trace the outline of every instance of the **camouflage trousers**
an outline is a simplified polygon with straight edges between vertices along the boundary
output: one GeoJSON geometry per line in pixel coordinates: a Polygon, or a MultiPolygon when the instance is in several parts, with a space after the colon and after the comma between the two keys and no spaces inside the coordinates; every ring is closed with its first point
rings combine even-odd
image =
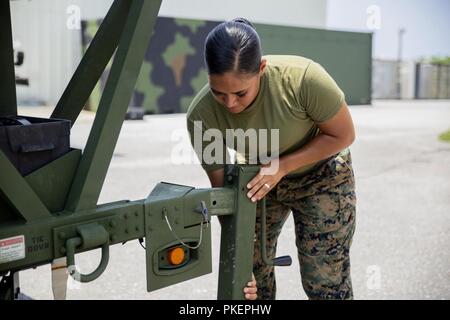
{"type": "MultiPolygon", "coordinates": [[[[295,224],[296,244],[303,288],[309,299],[353,299],[350,271],[350,263],[349,252],[355,228],[355,210],[356,200],[354,186],[354,178],[350,151],[347,149],[332,157],[311,172],[299,177],[284,177],[269,193],[266,197],[266,244],[267,255],[270,260],[276,256],[277,239],[288,216],[292,212],[295,224]]],[[[275,267],[265,265],[262,261],[260,253],[260,225],[261,208],[257,206],[253,271],[257,282],[258,290],[258,299],[275,299],[276,293],[275,267]]]]}

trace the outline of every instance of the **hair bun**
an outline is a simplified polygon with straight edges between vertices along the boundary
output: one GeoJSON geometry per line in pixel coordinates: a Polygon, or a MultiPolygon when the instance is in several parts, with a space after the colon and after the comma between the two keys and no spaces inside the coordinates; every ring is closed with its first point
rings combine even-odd
{"type": "Polygon", "coordinates": [[[245,24],[256,30],[255,26],[248,20],[244,18],[240,17],[238,17],[231,20],[232,22],[241,23],[245,24]]]}

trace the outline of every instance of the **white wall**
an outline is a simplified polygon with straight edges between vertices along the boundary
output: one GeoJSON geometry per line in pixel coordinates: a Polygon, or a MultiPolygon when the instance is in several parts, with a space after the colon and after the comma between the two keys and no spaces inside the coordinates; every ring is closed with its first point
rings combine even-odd
{"type": "Polygon", "coordinates": [[[97,1],[79,0],[33,0],[29,1],[11,1],[11,9],[13,36],[16,49],[25,52],[25,60],[23,65],[15,69],[18,76],[29,78],[30,86],[17,86],[18,104],[41,104],[56,105],[79,62],[81,58],[81,30],[73,27],[74,11],[69,11],[74,8],[80,10],[82,19],[104,17],[112,1],[108,0],[97,1]]]}
{"type": "MultiPolygon", "coordinates": [[[[41,104],[56,105],[79,62],[81,58],[81,29],[67,27],[67,23],[73,22],[74,11],[69,11],[74,8],[79,9],[81,20],[103,18],[111,5],[112,0],[31,0],[27,1],[11,1],[13,36],[16,44],[21,43],[15,48],[25,52],[25,61],[23,66],[16,68],[17,75],[29,78],[30,87],[17,86],[18,102],[24,104],[41,104]]],[[[254,22],[285,25],[324,28],[326,24],[326,16],[327,0],[246,0],[230,0],[226,1],[212,0],[163,0],[159,16],[215,20],[227,20],[238,16],[245,17],[254,22]]]]}
{"type": "Polygon", "coordinates": [[[215,0],[163,0],[160,12],[160,16],[170,16],[188,18],[214,20],[228,20],[237,17],[244,17],[253,22],[294,26],[300,26],[320,28],[325,28],[326,24],[326,18],[327,0],[232,0],[221,1],[215,0]]]}

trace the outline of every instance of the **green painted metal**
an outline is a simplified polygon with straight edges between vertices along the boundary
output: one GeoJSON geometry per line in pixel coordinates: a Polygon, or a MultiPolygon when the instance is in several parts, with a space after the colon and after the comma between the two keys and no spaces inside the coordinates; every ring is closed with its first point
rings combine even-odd
{"type": "Polygon", "coordinates": [[[93,281],[97,279],[105,270],[108,264],[109,258],[109,244],[107,243],[103,244],[101,248],[101,260],[99,266],[92,272],[88,274],[84,274],[80,273],[76,267],[75,258],[75,247],[83,243],[81,238],[76,237],[68,240],[66,244],[67,252],[67,263],[69,272],[72,277],[78,281],[84,283],[93,281]]]}
{"type": "Polygon", "coordinates": [[[19,216],[14,213],[11,207],[7,204],[7,200],[5,200],[3,195],[1,191],[0,194],[0,224],[7,223],[12,221],[21,219],[19,216]]]}
{"type": "MultiPolygon", "coordinates": [[[[223,218],[218,298],[223,299],[243,299],[242,291],[247,281],[251,279],[256,205],[246,197],[245,185],[260,169],[256,166],[231,166],[227,171],[225,188],[197,189],[192,187],[163,183],[158,184],[145,200],[118,202],[96,205],[120,130],[161,1],[133,0],[129,5],[129,11],[112,14],[117,20],[126,19],[110,74],[84,153],[74,149],[23,178],[1,150],[0,155],[0,241],[23,239],[24,257],[12,256],[0,260],[0,276],[11,272],[15,280],[18,271],[49,263],[57,259],[66,257],[71,275],[78,281],[85,282],[96,280],[107,267],[109,256],[109,246],[146,237],[147,289],[151,291],[212,272],[211,238],[210,217],[217,215],[223,218]],[[102,248],[102,258],[96,270],[89,274],[81,274],[76,270],[75,254],[98,248],[102,248]],[[167,254],[175,248],[183,248],[185,257],[181,263],[174,264],[167,254]]],[[[104,64],[108,51],[114,42],[112,38],[102,41],[100,37],[90,56],[79,68],[55,113],[59,117],[75,120],[89,88],[79,84],[86,78],[93,83],[96,71],[90,74],[86,68],[92,62],[104,64]],[[96,50],[100,50],[100,57],[95,57],[96,50]]],[[[0,291],[14,298],[11,290],[0,285],[0,291]]],[[[110,12],[118,11],[119,5],[116,1],[110,12]]],[[[106,33],[111,25],[107,25],[102,32],[106,33]]]]}
{"type": "Polygon", "coordinates": [[[81,236],[68,239],[66,242],[66,246],[67,264],[69,272],[73,277],[81,282],[90,282],[97,279],[102,274],[106,268],[109,260],[109,235],[103,226],[97,223],[91,223],[77,227],[77,233],[81,236]],[[78,271],[75,261],[75,250],[76,246],[87,250],[100,247],[102,251],[100,264],[98,266],[94,271],[89,274],[83,274],[78,271]]]}
{"type": "Polygon", "coordinates": [[[52,114],[50,118],[69,119],[73,126],[96,84],[112,56],[119,42],[132,1],[124,1],[116,0],[111,7],[96,34],[69,83],[52,114]]]}
{"type": "Polygon", "coordinates": [[[211,251],[211,231],[209,225],[209,216],[205,221],[200,211],[201,200],[205,202],[207,208],[212,206],[208,191],[198,191],[191,187],[164,183],[159,183],[145,201],[146,262],[147,268],[147,290],[151,291],[212,272],[211,251]],[[180,246],[190,258],[181,265],[168,268],[166,251],[175,246],[180,246]]]}
{"type": "Polygon", "coordinates": [[[10,206],[18,214],[26,221],[30,222],[34,220],[51,217],[50,213],[41,200],[12,164],[9,159],[5,156],[4,152],[0,149],[0,166],[2,174],[0,181],[0,193],[2,194],[2,198],[6,200],[10,206]]]}
{"type": "Polygon", "coordinates": [[[108,169],[121,127],[145,53],[157,15],[161,2],[157,0],[150,1],[138,0],[133,0],[123,32],[120,40],[112,67],[94,122],[77,174],[69,195],[66,209],[72,211],[95,207],[108,169]]]}
{"type": "MultiPolygon", "coordinates": [[[[203,189],[162,183],[158,185],[145,201],[120,202],[99,206],[95,209],[73,213],[61,212],[46,219],[40,219],[30,224],[1,224],[0,229],[0,239],[21,235],[25,235],[27,257],[25,259],[0,265],[0,273],[10,270],[22,269],[43,264],[70,254],[69,265],[73,264],[72,253],[77,253],[89,250],[101,244],[101,240],[89,241],[70,240],[84,237],[82,230],[94,222],[105,230],[101,236],[104,241],[105,231],[110,245],[145,237],[147,250],[147,275],[148,291],[153,290],[206,274],[211,272],[211,240],[210,227],[206,225],[206,220],[202,225],[203,215],[199,212],[201,201],[205,202],[209,218],[214,215],[233,217],[226,221],[223,227],[221,248],[220,277],[222,283],[219,289],[219,299],[243,299],[242,290],[251,275],[252,265],[255,206],[245,196],[245,192],[239,192],[237,187],[242,188],[254,175],[258,168],[240,168],[233,171],[242,174],[232,179],[237,180],[224,188],[203,189]],[[202,243],[198,251],[190,251],[191,262],[181,268],[165,269],[158,269],[158,262],[164,249],[179,245],[180,239],[193,245],[199,242],[200,228],[202,228],[202,243]],[[165,211],[174,233],[170,232],[164,217],[165,211]]],[[[89,275],[73,274],[79,281],[91,281],[98,277],[106,264],[106,257],[96,273],[89,275]]],[[[106,254],[106,247],[102,250],[106,254]]]]}
{"type": "MultiPolygon", "coordinates": [[[[144,200],[138,201],[120,201],[99,206],[95,209],[77,212],[78,213],[62,212],[52,215],[48,218],[34,220],[30,223],[17,222],[13,221],[2,223],[0,226],[0,239],[4,239],[21,235],[25,235],[25,245],[26,257],[23,259],[0,264],[0,274],[9,270],[23,270],[32,267],[49,263],[55,259],[65,257],[66,255],[66,240],[79,236],[77,229],[81,226],[91,223],[94,221],[103,226],[109,235],[109,241],[110,245],[121,243],[144,237],[144,200]]],[[[76,253],[83,252],[87,250],[76,248],[76,253]]]]}
{"type": "Polygon", "coordinates": [[[67,197],[69,191],[81,157],[81,150],[73,149],[70,152],[55,160],[26,176],[25,179],[50,212],[58,212],[63,210],[64,208],[67,197]]]}
{"type": "Polygon", "coordinates": [[[243,299],[243,289],[251,277],[253,266],[254,229],[256,216],[256,205],[246,197],[245,186],[260,169],[256,166],[240,166],[232,168],[227,176],[228,185],[224,188],[202,189],[165,183],[158,184],[145,202],[145,223],[147,258],[147,290],[151,291],[206,274],[211,272],[211,240],[210,229],[205,222],[210,222],[210,217],[215,215],[222,216],[222,224],[220,257],[218,299],[243,299]],[[188,252],[190,259],[178,267],[167,268],[164,252],[175,246],[179,246],[188,252]],[[207,221],[202,217],[202,200],[207,211],[207,221]]]}
{"type": "Polygon", "coordinates": [[[243,289],[247,282],[251,280],[253,265],[254,236],[256,216],[256,204],[250,201],[246,195],[246,186],[251,179],[259,172],[259,166],[235,166],[226,168],[225,186],[232,187],[238,190],[236,197],[236,210],[234,214],[222,217],[221,244],[220,253],[218,299],[224,300],[237,299],[244,299],[243,289]]]}
{"type": "Polygon", "coordinates": [[[11,22],[10,5],[9,1],[0,1],[0,67],[2,80],[0,82],[0,116],[9,116],[17,114],[17,103],[15,83],[14,58],[11,22]]]}

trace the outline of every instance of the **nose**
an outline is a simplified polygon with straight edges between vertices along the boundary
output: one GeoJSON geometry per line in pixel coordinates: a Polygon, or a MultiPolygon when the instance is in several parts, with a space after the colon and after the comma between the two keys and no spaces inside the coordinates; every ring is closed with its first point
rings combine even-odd
{"type": "Polygon", "coordinates": [[[223,101],[226,107],[231,108],[235,106],[236,104],[236,98],[233,97],[233,95],[228,95],[224,97],[223,101]]]}

